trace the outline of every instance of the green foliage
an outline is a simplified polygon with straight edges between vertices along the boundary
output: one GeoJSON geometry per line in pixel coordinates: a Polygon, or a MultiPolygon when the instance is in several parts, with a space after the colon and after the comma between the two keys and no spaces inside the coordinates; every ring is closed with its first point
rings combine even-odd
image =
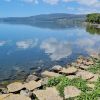
{"type": "Polygon", "coordinates": [[[92,93],[82,93],[79,97],[78,96],[76,100],[98,100],[97,94],[94,92],[90,92],[92,93]]]}
{"type": "Polygon", "coordinates": [[[61,77],[55,77],[48,80],[48,85],[49,87],[54,86],[55,86],[61,82],[63,80],[68,79],[64,76],[59,76],[61,77]]]}
{"type": "Polygon", "coordinates": [[[86,29],[87,33],[88,31],[89,33],[94,35],[95,34],[100,34],[100,29],[98,28],[96,28],[91,25],[87,25],[86,29]]]}
{"type": "Polygon", "coordinates": [[[71,79],[66,78],[66,76],[60,76],[62,77],[57,77],[49,79],[48,84],[48,86],[52,87],[50,86],[56,86],[58,91],[59,91],[60,95],[64,97],[64,88],[67,86],[75,86],[81,90],[81,91],[85,92],[89,90],[89,89],[86,84],[87,82],[84,80],[80,78],[76,78],[71,80],[71,79]]]}
{"type": "Polygon", "coordinates": [[[100,14],[98,13],[94,13],[92,14],[88,14],[87,16],[87,20],[85,21],[92,23],[96,23],[100,24],[100,14]]]}
{"type": "Polygon", "coordinates": [[[80,78],[74,78],[76,79],[72,79],[70,82],[70,85],[75,86],[79,89],[84,92],[88,91],[90,88],[88,88],[86,84],[88,82],[80,78]]]}
{"type": "Polygon", "coordinates": [[[88,67],[88,71],[93,72],[95,75],[96,73],[100,74],[100,60],[98,60],[97,63],[89,68],[88,67]]]}

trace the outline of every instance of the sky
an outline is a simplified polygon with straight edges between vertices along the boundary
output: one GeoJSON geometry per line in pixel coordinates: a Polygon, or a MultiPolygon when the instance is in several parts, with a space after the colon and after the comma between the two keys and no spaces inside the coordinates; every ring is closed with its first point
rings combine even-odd
{"type": "Polygon", "coordinates": [[[41,14],[57,13],[63,13],[76,14],[80,14],[95,13],[100,13],[100,0],[0,0],[0,17],[14,17],[29,16],[41,14]]]}

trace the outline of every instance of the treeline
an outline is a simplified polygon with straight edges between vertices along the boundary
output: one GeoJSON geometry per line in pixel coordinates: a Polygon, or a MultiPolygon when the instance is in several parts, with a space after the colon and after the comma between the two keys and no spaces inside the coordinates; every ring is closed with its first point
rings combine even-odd
{"type": "Polygon", "coordinates": [[[90,23],[99,24],[100,24],[100,13],[95,13],[91,14],[88,14],[87,17],[86,21],[90,23]]]}

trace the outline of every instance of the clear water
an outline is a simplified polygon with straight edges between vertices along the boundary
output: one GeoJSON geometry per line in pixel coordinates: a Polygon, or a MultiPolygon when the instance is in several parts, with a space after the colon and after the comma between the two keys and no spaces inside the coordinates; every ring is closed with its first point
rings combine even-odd
{"type": "Polygon", "coordinates": [[[73,61],[78,57],[76,56],[82,55],[87,56],[92,53],[100,53],[100,35],[95,33],[96,34],[92,34],[88,32],[87,32],[85,27],[81,28],[80,27],[76,27],[61,29],[54,29],[45,27],[41,28],[30,26],[20,25],[0,24],[0,81],[4,80],[8,80],[19,79],[24,78],[26,75],[35,71],[39,72],[45,69],[50,69],[52,66],[57,64],[64,65],[73,61]]]}

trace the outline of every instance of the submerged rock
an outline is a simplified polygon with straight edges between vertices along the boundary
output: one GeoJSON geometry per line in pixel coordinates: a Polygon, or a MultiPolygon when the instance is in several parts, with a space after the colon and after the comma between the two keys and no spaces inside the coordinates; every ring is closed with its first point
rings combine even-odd
{"type": "Polygon", "coordinates": [[[55,87],[49,87],[51,88],[46,88],[46,90],[39,90],[33,91],[33,95],[34,93],[38,99],[41,100],[63,100],[63,98],[59,96],[59,94],[55,87]]]}
{"type": "Polygon", "coordinates": [[[65,99],[66,99],[78,96],[81,94],[81,91],[77,88],[73,86],[69,86],[65,87],[64,91],[65,99]]]}

